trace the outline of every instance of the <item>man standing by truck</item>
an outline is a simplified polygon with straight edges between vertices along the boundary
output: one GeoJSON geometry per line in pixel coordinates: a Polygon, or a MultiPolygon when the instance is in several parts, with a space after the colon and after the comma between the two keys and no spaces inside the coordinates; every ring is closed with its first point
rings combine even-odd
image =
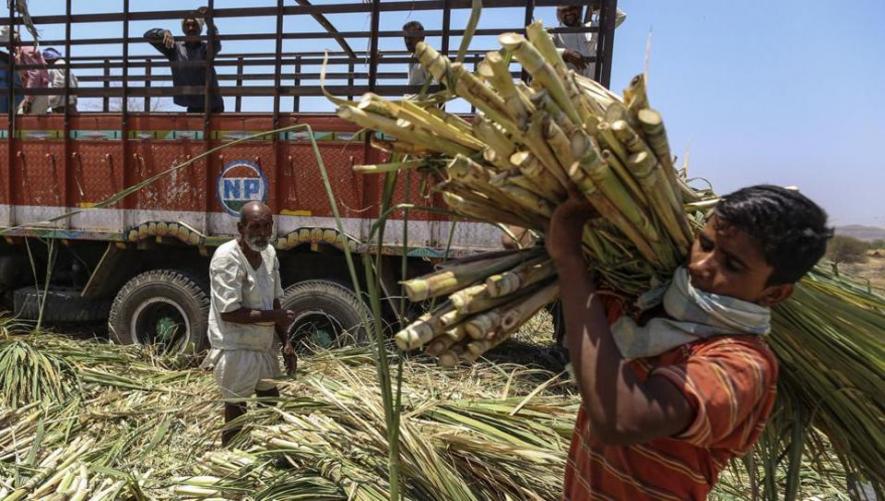
{"type": "MultiPolygon", "coordinates": [[[[188,113],[201,113],[205,111],[205,96],[204,91],[207,71],[203,63],[212,65],[208,43],[200,40],[204,24],[208,23],[208,39],[213,43],[212,56],[221,52],[221,44],[217,37],[217,30],[208,12],[208,7],[200,7],[194,16],[183,18],[182,29],[185,35],[185,42],[176,42],[170,30],[155,28],[147,31],[144,36],[147,41],[170,61],[174,87],[199,87],[200,92],[174,96],[174,103],[187,109],[188,113]]],[[[210,93],[210,108],[213,113],[224,111],[224,103],[219,91],[217,75],[214,67],[209,70],[211,74],[210,93]]]]}
{"type": "Polygon", "coordinates": [[[273,234],[273,219],[270,207],[260,202],[252,201],[242,207],[238,225],[239,237],[218,247],[210,263],[211,296],[208,329],[209,340],[212,348],[203,366],[214,366],[215,379],[225,400],[224,409],[225,428],[222,432],[222,445],[228,445],[240,430],[240,426],[230,426],[230,422],[246,413],[246,404],[241,400],[255,395],[266,398],[279,397],[279,390],[268,380],[282,376],[277,354],[273,348],[275,332],[283,346],[283,352],[286,357],[294,358],[294,350],[286,338],[287,329],[295,319],[293,312],[282,308],[280,302],[283,292],[275,249],[269,244],[273,234]]]}

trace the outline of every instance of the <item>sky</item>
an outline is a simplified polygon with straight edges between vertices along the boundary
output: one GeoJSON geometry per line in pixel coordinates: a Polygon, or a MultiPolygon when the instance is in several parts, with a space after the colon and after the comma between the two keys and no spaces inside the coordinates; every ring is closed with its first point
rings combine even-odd
{"type": "MultiPolygon", "coordinates": [[[[687,0],[619,0],[619,6],[628,16],[615,35],[612,88],[620,93],[632,76],[648,69],[650,103],[664,115],[672,149],[681,163],[688,157],[688,173],[701,185],[709,181],[720,194],[755,183],[794,185],[829,211],[833,225],[862,224],[885,227],[885,155],[873,147],[885,144],[885,3],[881,0],[753,0],[742,2],[687,0]]],[[[221,34],[274,31],[274,17],[217,20],[221,34]]],[[[479,28],[515,29],[523,23],[523,9],[486,9],[479,28]]],[[[441,26],[439,13],[399,12],[382,14],[381,30],[397,30],[407,20],[418,19],[430,30],[441,26]]],[[[129,0],[133,11],[194,9],[205,2],[189,0],[129,0]]],[[[121,23],[95,23],[73,26],[75,38],[121,37],[121,23]]],[[[74,13],[122,11],[122,0],[74,0],[74,13]]],[[[329,16],[339,30],[369,30],[369,17],[362,13],[329,16]]],[[[272,52],[273,40],[226,42],[222,52],[272,52]]],[[[332,40],[288,40],[283,51],[313,51],[338,48],[332,40]]],[[[64,13],[64,0],[31,0],[32,15],[64,13]]],[[[309,16],[285,19],[284,31],[323,31],[309,16]]],[[[275,0],[216,0],[215,8],[275,6],[275,0]]],[[[73,55],[121,54],[121,46],[75,46],[73,55]]],[[[179,32],[177,21],[131,22],[133,36],[158,25],[179,32]]],[[[243,110],[267,111],[272,107],[268,98],[245,98],[243,110]]],[[[320,111],[333,109],[323,98],[304,98],[301,109],[320,111]]],[[[40,28],[45,40],[63,38],[64,25],[47,25],[40,28]]],[[[554,9],[538,8],[535,16],[551,26],[555,23],[554,9]]],[[[494,37],[477,37],[470,48],[494,49],[494,37]]],[[[452,17],[452,27],[466,26],[468,11],[456,11],[452,17]]],[[[381,49],[403,49],[400,38],[382,39],[381,49]]],[[[145,44],[131,44],[131,54],[152,54],[153,49],[145,44]]],[[[351,39],[352,47],[366,49],[367,39],[351,39]]],[[[159,107],[173,112],[176,107],[164,99],[159,107]]],[[[291,109],[292,99],[282,99],[282,110],[291,109]]],[[[252,71],[271,73],[274,67],[257,68],[252,71]]],[[[315,4],[342,3],[331,0],[313,0],[315,4]]],[[[439,47],[439,38],[429,37],[428,42],[439,47]]],[[[227,109],[233,109],[233,98],[227,98],[227,109]]],[[[86,77],[91,71],[81,70],[77,75],[86,77]]],[[[461,40],[452,38],[452,48],[461,40]]]]}

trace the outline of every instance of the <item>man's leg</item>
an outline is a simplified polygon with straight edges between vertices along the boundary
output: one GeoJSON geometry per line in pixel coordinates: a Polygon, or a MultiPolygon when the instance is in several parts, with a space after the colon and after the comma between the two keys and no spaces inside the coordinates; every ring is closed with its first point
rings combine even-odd
{"type": "Polygon", "coordinates": [[[190,113],[203,113],[204,111],[204,107],[202,106],[188,106],[187,108],[187,112],[190,113]]]}
{"type": "Polygon", "coordinates": [[[230,427],[229,423],[246,413],[246,403],[224,403],[224,420],[225,422],[221,437],[222,446],[226,446],[230,444],[233,439],[237,436],[242,429],[242,426],[230,427]]]}
{"type": "MultiPolygon", "coordinates": [[[[280,396],[279,388],[273,387],[266,390],[260,390],[256,389],[256,396],[260,398],[271,398],[278,399],[280,396]]],[[[273,407],[277,404],[275,401],[267,402],[259,401],[257,405],[264,407],[273,407]]]]}

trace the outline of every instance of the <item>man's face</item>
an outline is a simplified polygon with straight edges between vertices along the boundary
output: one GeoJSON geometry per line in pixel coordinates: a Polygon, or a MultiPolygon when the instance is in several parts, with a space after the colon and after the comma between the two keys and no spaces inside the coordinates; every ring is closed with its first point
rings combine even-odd
{"type": "Polygon", "coordinates": [[[198,22],[194,19],[186,19],[183,25],[184,33],[189,40],[193,40],[199,38],[201,34],[201,28],[198,22]]]}
{"type": "Polygon", "coordinates": [[[424,32],[414,28],[410,28],[405,31],[404,40],[406,48],[409,52],[414,53],[416,46],[418,42],[424,41],[425,37],[424,32]]]}
{"type": "Polygon", "coordinates": [[[270,243],[273,233],[273,218],[270,211],[262,210],[253,210],[246,213],[244,220],[238,224],[238,230],[244,242],[254,251],[260,251],[265,249],[270,243]]]}
{"type": "Polygon", "coordinates": [[[559,20],[564,26],[575,27],[580,25],[580,15],[581,9],[577,6],[557,7],[557,16],[559,20]]]}
{"type": "Polygon", "coordinates": [[[693,286],[703,291],[736,298],[766,306],[770,306],[786,298],[792,290],[792,284],[768,286],[768,281],[774,268],[766,262],[760,245],[747,234],[713,215],[708,220],[703,230],[695,240],[691,248],[688,269],[693,286]]]}

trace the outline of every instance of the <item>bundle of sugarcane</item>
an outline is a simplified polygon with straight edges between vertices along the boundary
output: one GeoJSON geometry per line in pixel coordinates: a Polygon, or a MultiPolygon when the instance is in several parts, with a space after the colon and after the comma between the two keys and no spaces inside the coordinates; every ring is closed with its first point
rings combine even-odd
{"type": "Polygon", "coordinates": [[[397,139],[382,146],[389,151],[409,152],[416,158],[387,165],[357,166],[359,172],[383,172],[445,162],[444,175],[437,187],[452,210],[471,219],[507,224],[542,232],[553,210],[573,189],[582,193],[599,213],[583,236],[589,262],[610,287],[632,296],[647,290],[654,281],[666,279],[685,256],[705,200],[713,195],[694,190],[676,173],[660,114],[649,107],[643,75],[634,78],[622,99],[594,81],[576,75],[566,67],[542,25],[538,21],[527,28],[528,38],[510,32],[499,37],[503,50],[488,53],[475,74],[450,61],[425,43],[419,43],[416,54],[423,65],[456,96],[465,99],[478,110],[472,122],[439,109],[434,103],[423,105],[409,100],[388,101],[367,93],[358,102],[338,101],[338,116],[397,139]],[[532,77],[532,86],[512,81],[510,59],[515,58],[532,77]]]}
{"type": "MultiPolygon", "coordinates": [[[[667,279],[684,258],[711,194],[693,190],[675,170],[661,116],[649,106],[643,75],[633,78],[622,99],[594,81],[577,75],[566,67],[540,21],[527,27],[527,38],[511,32],[498,37],[502,51],[489,52],[473,74],[424,43],[419,44],[416,53],[422,64],[456,96],[465,99],[478,110],[472,124],[457,115],[407,100],[389,102],[369,93],[358,102],[339,101],[338,115],[398,139],[384,146],[393,151],[423,152],[419,158],[389,165],[358,168],[361,172],[383,171],[445,161],[444,175],[437,187],[452,210],[471,219],[507,224],[542,232],[555,207],[572,192],[582,193],[598,212],[582,236],[588,261],[603,280],[604,286],[630,298],[667,279]],[[510,59],[515,58],[532,77],[531,86],[511,79],[510,59]]],[[[554,270],[541,251],[530,251],[517,260],[517,254],[493,259],[487,265],[470,263],[407,282],[405,287],[413,302],[447,295],[449,299],[395,336],[404,351],[426,345],[428,354],[439,356],[442,365],[473,361],[488,349],[503,341],[538,309],[557,297],[554,270]]]]}
{"type": "Polygon", "coordinates": [[[404,287],[411,301],[415,302],[448,295],[448,299],[419,318],[396,335],[395,340],[400,349],[406,351],[425,346],[428,354],[439,357],[440,365],[453,367],[460,360],[473,362],[490,349],[500,344],[545,305],[555,300],[558,294],[558,288],[552,263],[539,247],[520,251],[508,251],[450,262],[433,274],[404,282],[404,287]]]}
{"type": "MultiPolygon", "coordinates": [[[[384,144],[387,150],[412,154],[400,165],[389,165],[384,171],[446,161],[437,187],[453,211],[474,220],[525,227],[542,234],[554,208],[574,190],[586,197],[600,215],[586,225],[583,238],[586,259],[605,287],[630,299],[668,278],[684,258],[708,208],[716,201],[712,192],[694,190],[675,170],[661,115],[649,106],[643,75],[633,79],[621,97],[567,69],[540,22],[527,27],[527,37],[509,32],[498,37],[502,50],[488,53],[474,74],[422,42],[416,49],[419,60],[445,88],[444,97],[464,98],[477,110],[473,121],[410,101],[386,101],[368,93],[358,102],[337,101],[339,116],[397,139],[384,144]],[[509,70],[514,58],[531,78],[531,84],[514,81],[509,70]]],[[[867,477],[885,485],[880,463],[885,445],[882,438],[883,378],[881,333],[885,320],[885,298],[870,291],[859,291],[819,271],[799,285],[795,299],[774,310],[772,344],[781,362],[783,392],[797,396],[812,424],[825,431],[849,467],[858,466],[867,477]],[[808,339],[820,344],[820,350],[807,349],[808,339]],[[839,356],[836,365],[828,362],[830,356],[839,356]]],[[[530,298],[554,299],[553,272],[519,290],[496,297],[490,295],[492,275],[502,270],[486,271],[455,264],[456,271],[444,270],[403,284],[412,300],[449,297],[396,336],[399,347],[411,350],[423,345],[445,365],[475,360],[483,351],[505,339],[514,326],[503,327],[496,315],[530,298]]],[[[545,267],[544,255],[527,253],[524,261],[499,265],[515,275],[545,267]]]]}

